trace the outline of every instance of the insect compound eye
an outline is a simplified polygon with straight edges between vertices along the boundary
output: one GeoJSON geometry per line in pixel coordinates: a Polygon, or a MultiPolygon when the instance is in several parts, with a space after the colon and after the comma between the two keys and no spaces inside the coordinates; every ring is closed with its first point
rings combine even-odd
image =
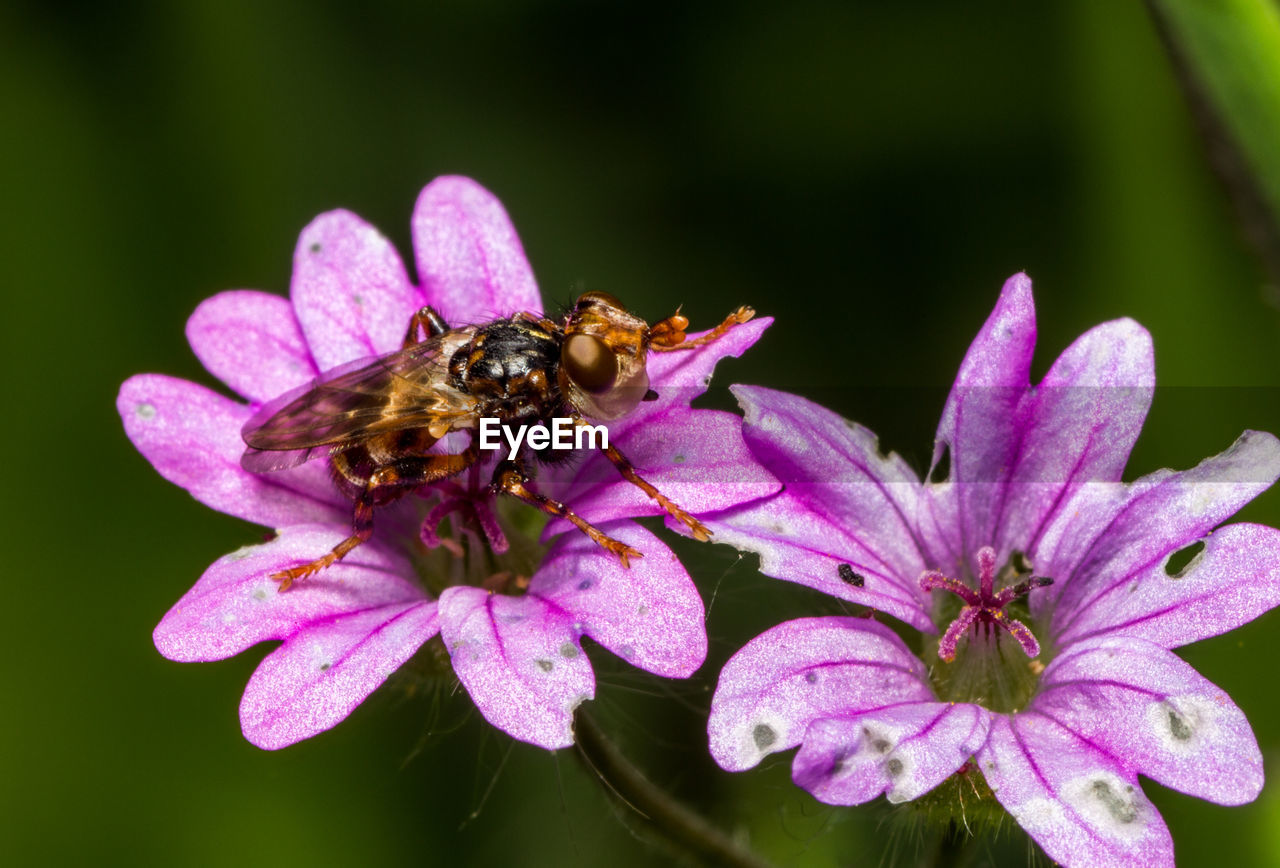
{"type": "Polygon", "coordinates": [[[588,393],[599,394],[607,391],[613,386],[618,374],[617,358],[606,344],[596,336],[580,333],[569,336],[562,346],[561,361],[568,375],[577,385],[588,393]]]}
{"type": "Polygon", "coordinates": [[[625,306],[614,296],[606,292],[600,291],[589,291],[580,296],[577,301],[576,306],[579,310],[592,304],[601,304],[624,311],[626,310],[625,306]]]}

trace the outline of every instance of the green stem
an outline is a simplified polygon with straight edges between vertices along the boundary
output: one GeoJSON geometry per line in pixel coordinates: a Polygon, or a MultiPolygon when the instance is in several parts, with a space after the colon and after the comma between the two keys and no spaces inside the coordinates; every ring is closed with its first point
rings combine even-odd
{"type": "Polygon", "coordinates": [[[1205,143],[1209,162],[1224,184],[1248,241],[1255,247],[1273,282],[1280,283],[1280,163],[1275,157],[1275,144],[1280,128],[1280,16],[1271,0],[1144,0],[1189,105],[1192,117],[1205,143]]]}
{"type": "Polygon", "coordinates": [[[614,796],[641,815],[646,824],[663,835],[668,840],[708,864],[728,866],[735,868],[769,868],[770,864],[735,841],[653,783],[634,765],[629,761],[590,715],[580,709],[575,717],[575,735],[578,750],[614,796]]]}

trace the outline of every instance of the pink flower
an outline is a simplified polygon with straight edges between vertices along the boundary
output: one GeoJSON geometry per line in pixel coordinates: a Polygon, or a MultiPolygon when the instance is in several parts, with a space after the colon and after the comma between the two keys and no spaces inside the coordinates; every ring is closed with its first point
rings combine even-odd
{"type": "Polygon", "coordinates": [[[786,622],[753,639],[724,666],[713,701],[709,729],[712,754],[729,771],[751,767],[767,754],[798,746],[792,779],[822,801],[852,806],[885,795],[894,803],[914,800],[974,763],[999,802],[1057,863],[1083,865],[1172,865],[1173,843],[1163,820],[1142,791],[1137,775],[1223,805],[1255,799],[1263,783],[1262,758],[1244,713],[1170,649],[1236,628],[1280,603],[1280,530],[1250,524],[1218,525],[1280,477],[1280,441],[1267,433],[1247,432],[1225,452],[1183,472],[1159,471],[1127,485],[1120,477],[1152,399],[1155,363],[1149,334],[1130,319],[1106,323],[1080,337],[1033,387],[1029,373],[1036,332],[1030,280],[1013,276],[962,364],[939,426],[931,481],[922,482],[898,456],[882,454],[872,433],[796,395],[736,386],[751,451],[787,485],[782,494],[705,518],[719,540],[761,555],[762,571],[889,614],[913,627],[900,633],[867,618],[819,617],[786,622]]]}
{"type": "MultiPolygon", "coordinates": [[[[688,677],[707,653],[702,601],[687,573],[664,542],[627,518],[661,512],[595,451],[577,466],[560,467],[544,481],[586,518],[645,555],[628,569],[573,528],[548,527],[549,546],[527,583],[480,584],[482,573],[439,570],[451,560],[419,542],[419,526],[428,502],[411,496],[378,511],[374,538],[337,564],[281,594],[271,573],[321,555],[351,532],[351,503],[336,491],[323,460],[264,475],[241,469],[241,428],[262,404],[338,365],[398,348],[413,313],[429,303],[452,325],[483,322],[520,311],[542,312],[538,289],[509,218],[492,194],[466,178],[442,177],[423,190],[413,214],[412,231],[419,284],[413,283],[395,250],[375,229],[345,210],[322,214],[303,231],[296,249],[290,300],[256,291],[225,292],[202,302],[187,324],[188,340],[206,368],[246,400],[233,400],[196,384],[160,375],[137,375],[123,384],[117,404],[130,440],[163,476],[215,509],[276,530],[274,539],[233,552],[214,563],[156,627],[154,642],[165,657],[180,661],[223,660],[261,641],[282,640],[254,672],[240,706],[245,738],[265,749],[284,747],[335,726],[427,641],[440,634],[458,678],[487,720],[516,738],[551,749],[571,745],[574,707],[595,694],[594,675],[580,643],[585,635],[637,666],[665,677],[688,677]]],[[[750,322],[700,350],[654,356],[648,368],[659,398],[610,427],[611,439],[649,480],[695,514],[768,494],[779,486],[752,461],[732,414],[689,408],[720,358],[745,352],[769,323],[750,322]]],[[[486,507],[487,491],[474,475],[442,485],[440,506],[468,500],[486,507]]]]}

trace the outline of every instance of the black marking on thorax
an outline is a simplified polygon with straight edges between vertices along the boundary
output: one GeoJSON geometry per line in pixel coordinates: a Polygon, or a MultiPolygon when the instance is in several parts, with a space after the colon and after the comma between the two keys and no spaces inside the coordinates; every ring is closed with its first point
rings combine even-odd
{"type": "Polygon", "coordinates": [[[557,384],[560,359],[560,345],[554,336],[530,323],[508,320],[500,320],[480,328],[470,342],[456,351],[449,364],[453,387],[473,395],[480,401],[481,415],[490,415],[512,420],[543,418],[554,412],[561,402],[557,384]]]}

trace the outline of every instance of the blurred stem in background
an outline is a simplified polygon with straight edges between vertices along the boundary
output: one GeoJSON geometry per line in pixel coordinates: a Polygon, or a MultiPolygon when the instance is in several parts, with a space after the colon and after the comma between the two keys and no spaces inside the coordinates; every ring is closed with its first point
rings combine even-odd
{"type": "Polygon", "coordinates": [[[575,717],[575,735],[579,752],[610,796],[622,802],[625,809],[635,813],[639,832],[654,830],[679,851],[689,854],[705,864],[738,868],[769,868],[770,864],[736,841],[730,838],[648,779],[621,751],[588,713],[580,708],[575,717]]]}
{"type": "Polygon", "coordinates": [[[1274,0],[1145,0],[1206,143],[1209,161],[1226,185],[1246,235],[1263,260],[1273,287],[1280,287],[1280,127],[1280,13],[1274,0]]]}

